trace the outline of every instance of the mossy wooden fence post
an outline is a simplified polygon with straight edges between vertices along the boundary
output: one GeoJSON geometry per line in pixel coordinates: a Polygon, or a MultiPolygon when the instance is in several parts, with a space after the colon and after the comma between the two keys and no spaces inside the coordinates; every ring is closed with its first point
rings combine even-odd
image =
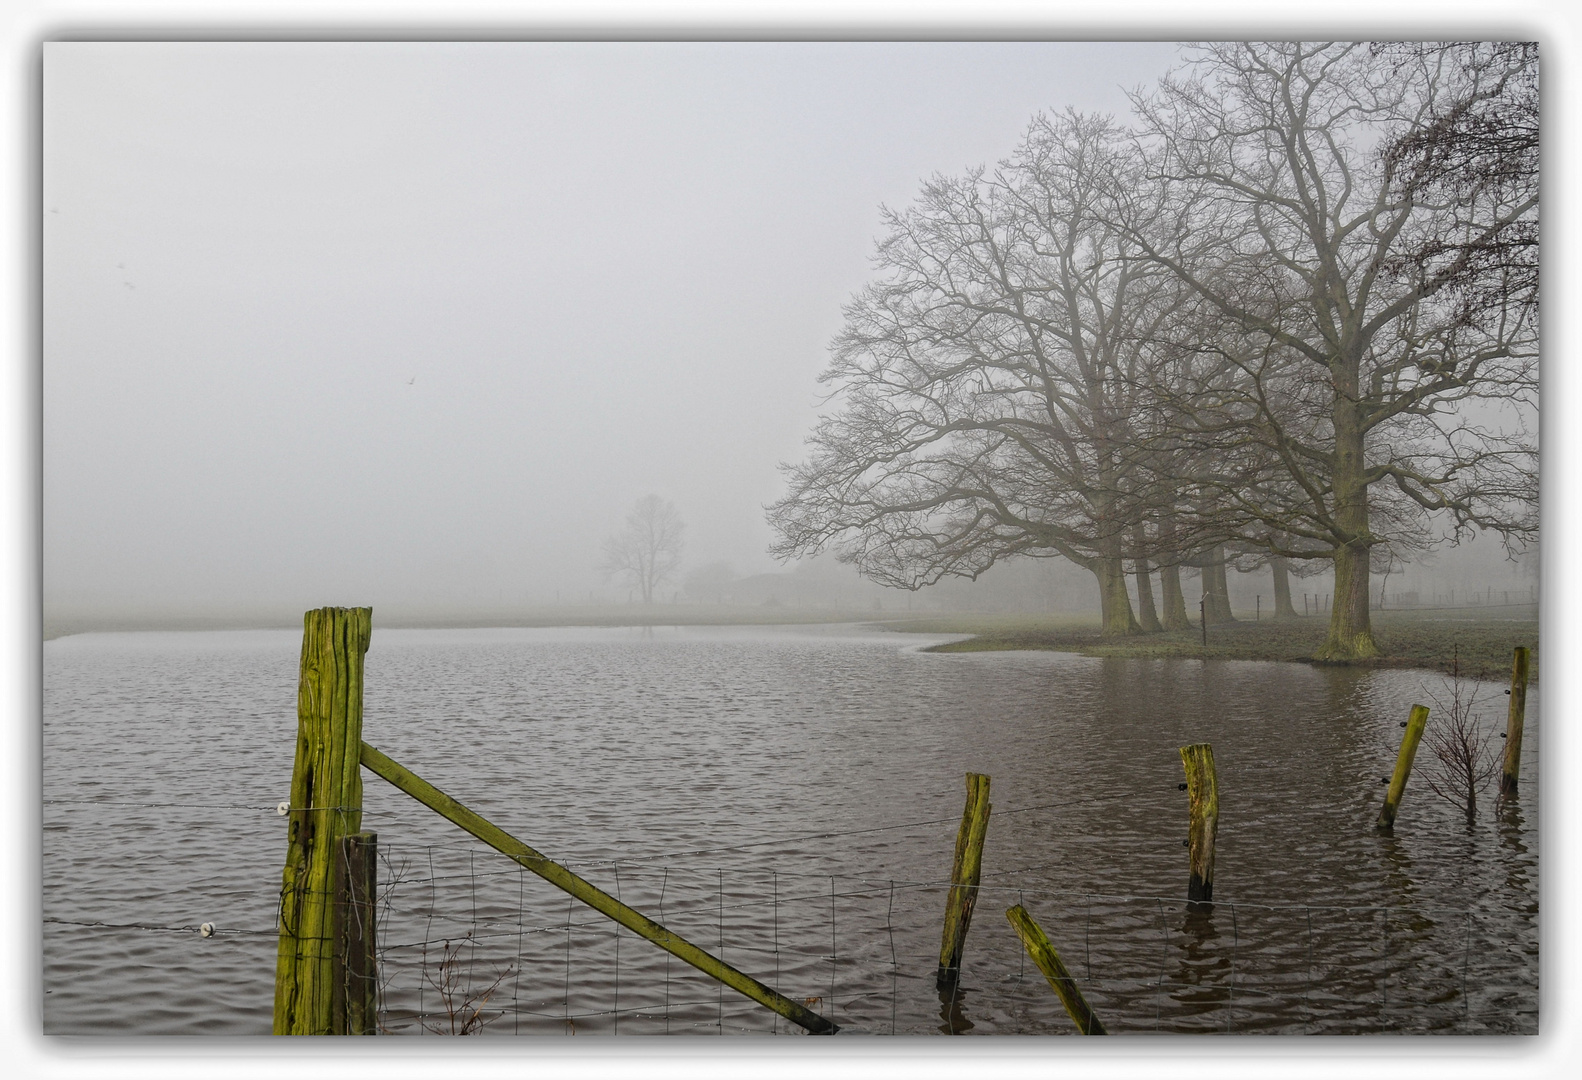
{"type": "Polygon", "coordinates": [[[958,980],[964,946],[978,892],[982,866],[982,850],[992,806],[989,802],[990,777],[984,774],[966,773],[967,798],[956,844],[942,937],[942,943],[936,985],[941,991],[953,988],[958,980]]]}
{"type": "Polygon", "coordinates": [[[1413,764],[1414,758],[1425,729],[1429,711],[1428,706],[1414,705],[1411,709],[1399,750],[1394,770],[1389,782],[1384,804],[1377,819],[1376,828],[1381,831],[1392,831],[1400,803],[1413,764]]]}
{"type": "Polygon", "coordinates": [[[1204,743],[1179,748],[1186,777],[1186,784],[1189,796],[1189,879],[1188,902],[1210,902],[1212,898],[1219,805],[1216,769],[1211,745],[1204,743]]]}
{"type": "Polygon", "coordinates": [[[1107,1031],[1085,999],[1068,969],[1042,929],[1020,904],[1007,910],[1007,918],[1029,954],[1044,975],[1082,1034],[1087,1035],[1108,1035],[1107,1031]]]}
{"type": "MultiPolygon", "coordinates": [[[[341,912],[357,909],[357,903],[336,905],[337,877],[349,883],[353,875],[337,875],[337,863],[344,859],[343,838],[360,832],[362,800],[360,765],[364,657],[371,636],[371,608],[321,608],[305,613],[298,693],[298,729],[288,815],[288,850],[282,877],[279,913],[280,926],[273,1024],[274,1034],[347,1034],[350,1015],[366,1006],[356,1005],[344,994],[345,961],[336,959],[342,941],[341,912]],[[343,1003],[338,1015],[335,1005],[337,981],[341,981],[343,1003]]],[[[358,843],[355,853],[361,862],[365,848],[358,843]]],[[[373,1018],[364,1011],[362,1025],[371,1024],[373,1018]]]]}
{"type": "Polygon", "coordinates": [[[1529,648],[1518,646],[1514,650],[1507,729],[1502,774],[1499,792],[1502,798],[1514,798],[1518,793],[1518,781],[1525,712],[1525,702],[1529,672],[1529,648]]]}

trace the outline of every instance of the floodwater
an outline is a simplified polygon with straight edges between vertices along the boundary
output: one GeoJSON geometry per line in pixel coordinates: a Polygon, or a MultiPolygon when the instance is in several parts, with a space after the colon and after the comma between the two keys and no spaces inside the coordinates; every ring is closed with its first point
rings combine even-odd
{"type": "MultiPolygon", "coordinates": [[[[1053,653],[926,654],[920,648],[947,639],[860,627],[393,630],[376,628],[367,658],[364,739],[506,829],[682,935],[857,1034],[1072,1034],[1075,1028],[1004,918],[1020,902],[1046,931],[1110,1033],[1535,1033],[1538,1024],[1538,691],[1529,694],[1520,801],[1499,808],[1485,789],[1475,825],[1426,784],[1433,757],[1424,743],[1392,837],[1372,829],[1409,706],[1421,700],[1442,718],[1450,688],[1426,671],[1361,672],[1274,663],[1114,660],[1053,653]],[[943,995],[935,986],[945,896],[968,770],[991,775],[993,809],[959,987],[943,995]],[[1186,798],[1178,747],[1212,743],[1222,797],[1213,906],[1187,909],[1186,798]]],[[[45,643],[42,872],[44,1028],[54,1034],[264,1034],[270,1030],[278,895],[295,728],[296,632],[82,634],[45,643]]],[[[365,772],[365,828],[379,833],[381,1026],[392,1035],[473,1029],[482,1035],[797,1034],[801,1031],[580,905],[365,772]]],[[[1477,683],[1473,712],[1503,731],[1504,687],[1477,683]]]]}

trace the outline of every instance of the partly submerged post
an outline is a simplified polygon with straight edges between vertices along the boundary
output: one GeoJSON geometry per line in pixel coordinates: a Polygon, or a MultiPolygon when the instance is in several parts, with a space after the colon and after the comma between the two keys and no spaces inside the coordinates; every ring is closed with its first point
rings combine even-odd
{"type": "Polygon", "coordinates": [[[371,636],[371,608],[322,608],[305,613],[298,696],[298,731],[288,813],[288,849],[282,878],[273,1030],[274,1034],[345,1034],[345,1012],[337,1022],[332,1000],[335,994],[335,954],[339,933],[335,899],[335,866],[342,854],[342,838],[360,831],[362,799],[360,762],[364,656],[371,636]]]}
{"type": "Polygon", "coordinates": [[[1525,701],[1529,671],[1529,648],[1518,645],[1514,650],[1506,742],[1499,794],[1503,798],[1514,798],[1518,793],[1518,780],[1525,711],[1525,701]]]}
{"type": "Polygon", "coordinates": [[[1044,932],[1020,904],[1007,910],[1006,915],[1028,953],[1042,972],[1083,1035],[1108,1035],[1107,1031],[1086,1001],[1071,974],[1044,932]]]}
{"type": "Polygon", "coordinates": [[[331,1030],[351,1035],[377,1034],[377,992],[378,988],[376,927],[377,837],[373,832],[360,832],[342,837],[335,865],[334,892],[336,939],[333,967],[331,1030]]]}
{"type": "Polygon", "coordinates": [[[1189,902],[1210,902],[1212,897],[1218,813],[1217,775],[1211,745],[1204,743],[1181,747],[1179,751],[1185,771],[1189,796],[1189,902]]]}
{"type": "Polygon", "coordinates": [[[1429,712],[1428,706],[1414,705],[1411,710],[1398,754],[1394,771],[1390,780],[1384,804],[1377,819],[1376,828],[1382,831],[1389,831],[1393,829],[1400,801],[1410,774],[1415,754],[1424,732],[1429,712]]]}
{"type": "Polygon", "coordinates": [[[989,802],[990,777],[984,774],[966,773],[967,798],[956,844],[942,937],[942,943],[936,985],[941,990],[953,988],[958,980],[965,938],[969,928],[981,876],[983,843],[992,806],[989,802]]]}

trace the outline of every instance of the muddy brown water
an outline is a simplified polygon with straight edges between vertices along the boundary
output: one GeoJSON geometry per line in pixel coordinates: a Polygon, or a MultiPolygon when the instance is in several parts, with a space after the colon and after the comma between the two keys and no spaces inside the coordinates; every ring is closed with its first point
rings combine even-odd
{"type": "MultiPolygon", "coordinates": [[[[1392,837],[1371,829],[1410,704],[1449,700],[1443,679],[1426,672],[1342,670],[1276,663],[1114,660],[1053,653],[926,654],[921,647],[947,638],[854,627],[452,630],[375,630],[366,671],[365,739],[527,842],[700,945],[835,1020],[846,1034],[1070,1034],[1075,1030],[1003,916],[1019,902],[1042,924],[1111,1033],[1529,1033],[1538,1026],[1540,694],[1530,692],[1520,802],[1496,809],[1489,789],[1474,827],[1424,784],[1422,752],[1392,837]],[[993,777],[984,877],[956,993],[934,987],[945,887],[969,769],[993,777]],[[1186,908],[1186,804],[1178,746],[1213,743],[1222,802],[1214,906],[1186,908]]],[[[266,1034],[270,1028],[279,879],[293,744],[298,633],[260,632],[81,634],[45,644],[42,876],[44,1030],[61,1034],[266,1034]]],[[[380,835],[382,1022],[391,1034],[477,1027],[482,1035],[797,1034],[786,1022],[590,912],[365,772],[365,826],[380,835]]],[[[1504,687],[1479,683],[1475,711],[1503,730],[1504,687]]]]}

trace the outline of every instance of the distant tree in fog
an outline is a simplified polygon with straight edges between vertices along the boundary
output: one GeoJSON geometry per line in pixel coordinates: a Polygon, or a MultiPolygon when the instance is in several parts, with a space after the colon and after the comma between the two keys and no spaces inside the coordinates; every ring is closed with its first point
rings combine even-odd
{"type": "Polygon", "coordinates": [[[717,604],[723,603],[723,595],[732,582],[737,579],[736,573],[728,562],[719,561],[706,564],[694,569],[687,574],[683,582],[683,589],[688,597],[697,601],[707,601],[717,604]]]}
{"type": "Polygon", "coordinates": [[[606,578],[621,578],[640,593],[644,604],[651,604],[656,587],[673,576],[680,564],[684,526],[672,502],[651,494],[639,500],[627,517],[624,527],[604,540],[601,568],[606,578]]]}

